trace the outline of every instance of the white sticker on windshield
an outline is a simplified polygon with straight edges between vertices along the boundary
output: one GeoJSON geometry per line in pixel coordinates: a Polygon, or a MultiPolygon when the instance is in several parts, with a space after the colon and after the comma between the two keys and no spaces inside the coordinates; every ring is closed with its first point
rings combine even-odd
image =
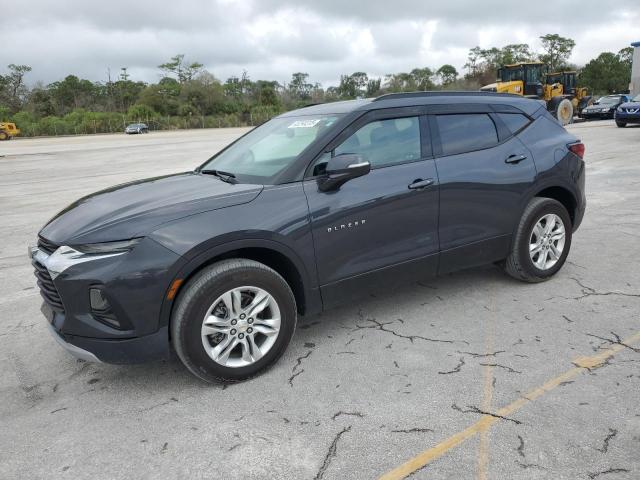
{"type": "Polygon", "coordinates": [[[311,128],[317,125],[320,121],[320,119],[315,119],[313,120],[299,120],[294,122],[286,128],[311,128]]]}

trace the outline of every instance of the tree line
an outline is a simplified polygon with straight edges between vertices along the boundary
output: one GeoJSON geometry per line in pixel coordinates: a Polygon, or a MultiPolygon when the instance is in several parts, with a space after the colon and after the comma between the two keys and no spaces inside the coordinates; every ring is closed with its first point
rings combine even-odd
{"type": "MultiPolygon", "coordinates": [[[[25,80],[32,70],[29,65],[9,64],[5,74],[0,74],[0,120],[15,122],[25,135],[51,135],[121,131],[127,123],[143,121],[155,129],[195,128],[256,125],[282,112],[309,104],[376,96],[386,93],[422,90],[476,90],[481,86],[495,81],[497,69],[502,65],[527,61],[541,61],[548,64],[551,71],[577,68],[568,62],[575,45],[574,40],[554,34],[541,36],[543,51],[537,54],[526,44],[514,44],[486,49],[475,47],[470,49],[464,73],[460,74],[453,65],[445,64],[438,68],[422,67],[374,78],[363,72],[341,75],[338,85],[325,88],[304,72],[293,73],[289,81],[282,83],[270,80],[252,80],[246,71],[222,81],[205,69],[202,63],[190,61],[181,53],[159,66],[160,79],[156,84],[133,80],[126,67],[121,68],[117,78],[97,83],[71,74],[61,80],[45,85],[38,83],[29,88],[25,80]]],[[[627,47],[616,53],[604,52],[579,69],[579,83],[597,94],[620,92],[626,90],[630,81],[632,47],[627,47]]]]}

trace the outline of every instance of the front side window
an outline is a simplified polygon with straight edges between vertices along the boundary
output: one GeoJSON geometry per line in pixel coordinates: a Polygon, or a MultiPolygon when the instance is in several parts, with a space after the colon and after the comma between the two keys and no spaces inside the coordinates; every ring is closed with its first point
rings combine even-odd
{"type": "Polygon", "coordinates": [[[203,165],[199,170],[214,170],[232,174],[236,181],[243,183],[269,184],[275,179],[277,175],[291,165],[297,159],[299,154],[332,125],[338,120],[339,114],[325,115],[275,118],[256,128],[203,165]]]}
{"type": "Polygon", "coordinates": [[[414,161],[421,158],[420,130],[419,117],[406,117],[374,121],[363,126],[348,138],[334,150],[334,156],[348,153],[361,155],[364,160],[369,162],[373,168],[414,161]]]}
{"type": "Polygon", "coordinates": [[[497,131],[494,123],[488,114],[448,114],[446,115],[437,115],[436,119],[439,130],[442,150],[443,155],[449,155],[488,148],[497,145],[498,141],[497,131]]]}

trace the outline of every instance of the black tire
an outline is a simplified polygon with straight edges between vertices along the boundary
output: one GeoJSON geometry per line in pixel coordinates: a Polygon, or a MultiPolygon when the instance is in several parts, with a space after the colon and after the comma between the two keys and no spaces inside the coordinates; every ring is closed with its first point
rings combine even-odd
{"type": "Polygon", "coordinates": [[[178,356],[189,371],[199,378],[207,382],[236,382],[253,377],[263,372],[275,363],[285,351],[294,333],[297,320],[296,301],[291,289],[285,280],[274,270],[256,261],[238,258],[221,261],[203,269],[181,290],[171,321],[171,341],[178,356]],[[230,289],[248,285],[258,287],[267,291],[276,301],[280,310],[281,324],[277,339],[265,355],[254,363],[246,366],[230,367],[216,363],[205,351],[201,335],[201,330],[205,315],[215,300],[230,289]]]}
{"type": "Polygon", "coordinates": [[[9,140],[10,138],[10,137],[7,132],[1,131],[0,132],[0,141],[5,140],[9,140]]]}
{"type": "Polygon", "coordinates": [[[616,119],[616,123],[617,127],[621,128],[625,128],[627,124],[626,122],[617,121],[616,119]]]}
{"type": "Polygon", "coordinates": [[[572,224],[569,214],[564,206],[554,199],[535,197],[530,202],[525,209],[522,216],[512,243],[511,251],[503,265],[506,272],[511,276],[519,280],[531,283],[541,282],[547,280],[558,272],[564,264],[571,247],[572,231],[572,224]],[[565,242],[563,251],[558,261],[550,268],[546,270],[541,270],[534,265],[529,253],[529,243],[534,226],[542,216],[552,213],[558,215],[564,224],[565,230],[565,242]]]}

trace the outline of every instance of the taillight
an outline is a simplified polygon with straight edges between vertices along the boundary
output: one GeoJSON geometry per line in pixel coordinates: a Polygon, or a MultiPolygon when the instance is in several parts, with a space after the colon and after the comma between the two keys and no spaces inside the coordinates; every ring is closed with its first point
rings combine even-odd
{"type": "Polygon", "coordinates": [[[585,145],[581,142],[575,142],[577,143],[570,144],[568,145],[568,149],[573,153],[582,159],[583,159],[585,151],[585,145]]]}

